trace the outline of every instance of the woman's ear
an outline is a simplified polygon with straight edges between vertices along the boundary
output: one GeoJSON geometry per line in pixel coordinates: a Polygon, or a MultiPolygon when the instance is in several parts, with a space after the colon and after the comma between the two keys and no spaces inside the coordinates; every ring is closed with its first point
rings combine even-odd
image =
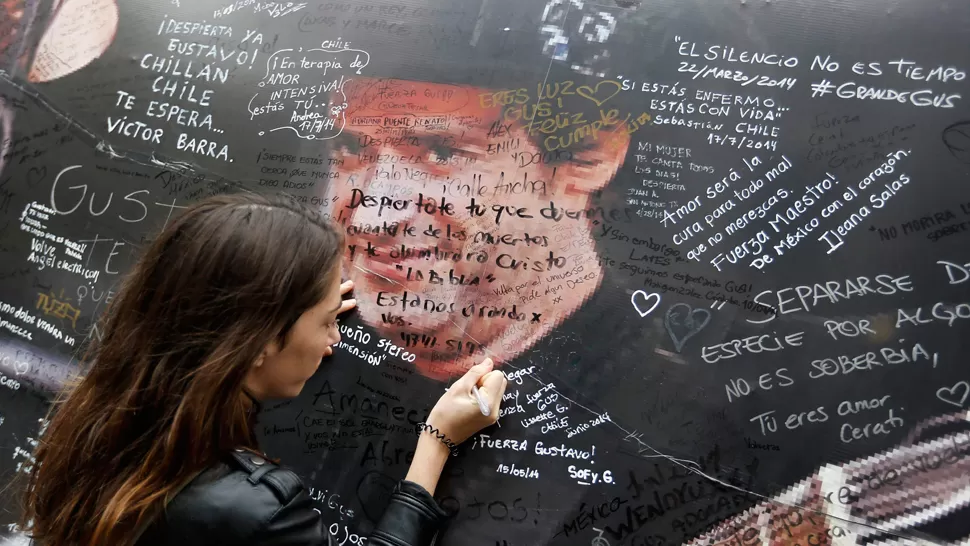
{"type": "Polygon", "coordinates": [[[256,367],[261,367],[269,360],[279,353],[280,349],[278,341],[274,339],[267,343],[253,364],[256,367]]]}

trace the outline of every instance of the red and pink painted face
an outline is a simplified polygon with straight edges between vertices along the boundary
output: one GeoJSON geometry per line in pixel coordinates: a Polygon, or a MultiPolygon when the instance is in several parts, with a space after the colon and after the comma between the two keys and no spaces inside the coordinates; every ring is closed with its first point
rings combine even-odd
{"type": "Polygon", "coordinates": [[[357,78],[345,84],[346,127],[334,141],[333,159],[341,162],[331,170],[340,174],[323,189],[332,215],[348,225],[347,264],[362,318],[388,339],[414,355],[414,363],[425,376],[443,379],[460,374],[487,354],[501,363],[530,347],[575,311],[598,286],[602,275],[593,243],[591,217],[562,214],[588,209],[590,193],[608,184],[623,161],[630,139],[625,130],[604,131],[583,141],[583,152],[559,149],[559,140],[544,141],[546,134],[530,129],[528,118],[534,117],[535,101],[503,107],[494,100],[495,90],[432,83],[357,78]],[[541,213],[555,202],[557,221],[541,213]]]}

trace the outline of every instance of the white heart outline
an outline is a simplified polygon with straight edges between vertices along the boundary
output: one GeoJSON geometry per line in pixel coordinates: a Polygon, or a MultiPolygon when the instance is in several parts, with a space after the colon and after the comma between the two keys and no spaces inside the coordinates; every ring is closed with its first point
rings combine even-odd
{"type": "Polygon", "coordinates": [[[970,394],[970,384],[966,381],[959,381],[951,387],[942,387],[937,390],[936,395],[938,399],[946,403],[962,408],[967,399],[970,394]],[[945,391],[949,395],[955,394],[958,388],[962,388],[964,392],[959,402],[946,398],[940,395],[945,391]]]}
{"type": "Polygon", "coordinates": [[[641,290],[636,290],[631,297],[631,302],[635,310],[637,311],[641,318],[645,317],[658,307],[661,302],[661,296],[657,293],[651,293],[649,294],[641,290]],[[638,294],[642,294],[648,301],[652,297],[656,297],[656,301],[650,309],[646,311],[641,311],[636,302],[635,299],[638,294]]]}

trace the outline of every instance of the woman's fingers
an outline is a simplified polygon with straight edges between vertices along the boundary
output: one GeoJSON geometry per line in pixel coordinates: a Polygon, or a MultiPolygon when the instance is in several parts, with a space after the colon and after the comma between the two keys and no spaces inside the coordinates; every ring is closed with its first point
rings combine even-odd
{"type": "Polygon", "coordinates": [[[498,416],[503,396],[507,386],[507,376],[501,371],[497,370],[493,370],[484,375],[480,381],[481,385],[479,389],[480,393],[485,397],[492,411],[492,414],[498,416]]]}
{"type": "Polygon", "coordinates": [[[459,388],[457,392],[466,392],[471,393],[471,386],[478,384],[481,377],[491,371],[493,367],[493,362],[490,358],[486,358],[483,362],[472,367],[460,378],[455,382],[455,386],[459,388]]]}
{"type": "MultiPolygon", "coordinates": [[[[344,299],[339,310],[338,314],[344,313],[356,307],[356,299],[344,299]]],[[[347,294],[353,289],[354,285],[353,280],[346,280],[340,286],[340,293],[342,297],[347,294]]]]}
{"type": "Polygon", "coordinates": [[[509,382],[504,373],[498,370],[492,370],[486,374],[479,382],[481,386],[477,389],[491,402],[497,400],[501,401],[502,397],[505,393],[505,388],[509,382]]]}
{"type": "Polygon", "coordinates": [[[344,313],[356,307],[356,299],[347,299],[343,300],[339,309],[338,314],[344,313]]]}

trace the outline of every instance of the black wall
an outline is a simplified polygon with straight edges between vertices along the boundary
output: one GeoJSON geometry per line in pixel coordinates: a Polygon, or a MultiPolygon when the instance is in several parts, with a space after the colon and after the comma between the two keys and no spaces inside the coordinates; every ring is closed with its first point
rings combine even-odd
{"type": "MultiPolygon", "coordinates": [[[[264,448],[303,474],[338,541],[361,542],[379,517],[391,488],[407,471],[414,429],[453,377],[489,354],[511,375],[507,415],[450,461],[437,497],[455,515],[442,539],[445,544],[658,544],[768,541],[799,544],[966,540],[970,379],[967,369],[970,200],[967,179],[970,151],[966,40],[970,8],[959,2],[792,1],[614,2],[472,0],[397,4],[349,2],[20,2],[1,13],[0,145],[0,451],[0,467],[9,479],[24,468],[53,395],[78,368],[77,354],[98,331],[93,325],[146,242],[185,205],[215,193],[285,191],[326,212],[349,231],[345,276],[356,279],[360,309],[341,323],[344,341],[296,400],[272,403],[260,418],[264,448]],[[362,196],[408,201],[402,209],[358,206],[362,196]],[[454,214],[416,208],[418,197],[453,203],[454,214]],[[403,292],[422,303],[402,307],[403,292]]],[[[5,524],[15,520],[16,488],[4,492],[5,524]]]]}

